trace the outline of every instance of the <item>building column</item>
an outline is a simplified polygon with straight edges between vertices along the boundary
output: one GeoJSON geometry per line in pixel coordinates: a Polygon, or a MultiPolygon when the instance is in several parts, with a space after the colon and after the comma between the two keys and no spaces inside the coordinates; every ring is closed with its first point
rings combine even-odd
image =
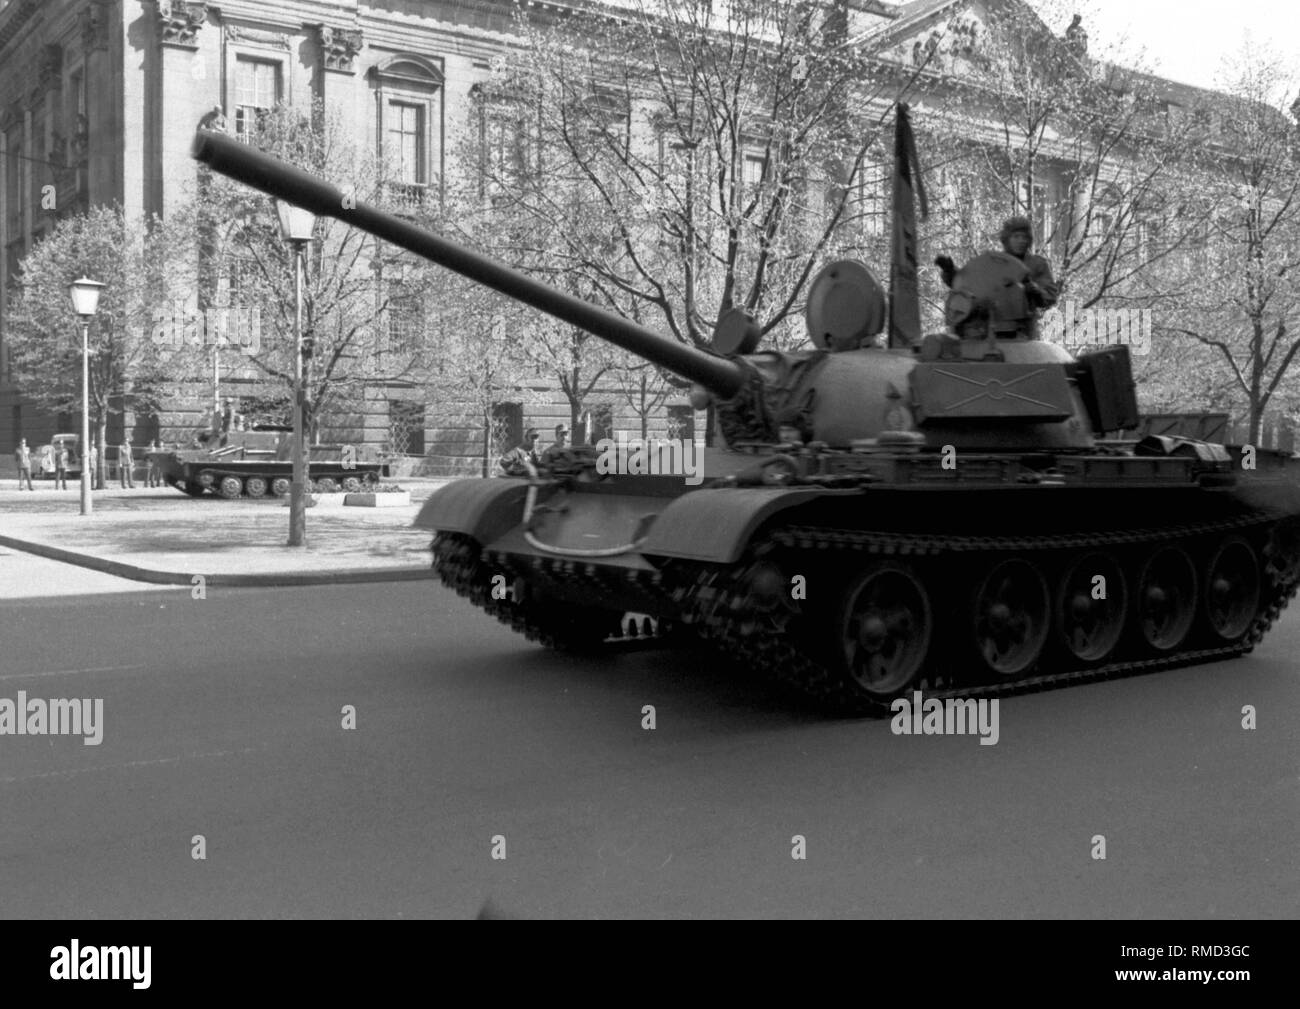
{"type": "Polygon", "coordinates": [[[358,114],[359,97],[354,82],[349,79],[356,75],[356,58],[364,46],[363,35],[360,29],[344,29],[321,23],[303,26],[313,31],[321,52],[312,81],[313,97],[320,101],[321,108],[341,113],[344,131],[356,136],[364,136],[364,120],[358,114]]]}
{"type": "Polygon", "coordinates": [[[208,20],[208,6],[204,3],[157,0],[157,23],[159,50],[157,88],[160,116],[156,126],[158,130],[157,162],[155,167],[158,190],[155,209],[165,217],[169,211],[193,195],[192,187],[183,183],[195,178],[197,173],[189,154],[197,118],[192,122],[181,121],[183,110],[194,107],[193,96],[196,87],[208,91],[208,78],[218,73],[218,68],[204,66],[202,75],[195,73],[199,54],[198,31],[208,20]]]}

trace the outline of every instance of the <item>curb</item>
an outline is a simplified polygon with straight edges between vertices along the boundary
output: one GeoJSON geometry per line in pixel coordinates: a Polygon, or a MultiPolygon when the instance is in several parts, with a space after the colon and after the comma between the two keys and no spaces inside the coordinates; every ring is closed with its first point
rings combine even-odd
{"type": "Polygon", "coordinates": [[[280,587],[398,581],[412,581],[436,579],[437,575],[432,568],[349,569],[317,572],[284,572],[257,574],[212,574],[160,571],[1,535],[0,545],[54,560],[137,581],[161,585],[192,586],[195,575],[201,575],[207,585],[218,587],[280,587]]]}

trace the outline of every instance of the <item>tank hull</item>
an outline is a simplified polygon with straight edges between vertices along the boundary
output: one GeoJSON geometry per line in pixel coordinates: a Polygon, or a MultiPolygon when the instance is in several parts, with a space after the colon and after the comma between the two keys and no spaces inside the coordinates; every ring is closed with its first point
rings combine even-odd
{"type": "MultiPolygon", "coordinates": [[[[158,466],[165,483],[196,498],[210,492],[228,498],[272,496],[284,496],[292,479],[292,462],[285,460],[256,460],[225,458],[206,452],[162,452],[149,454],[150,461],[158,466]]],[[[314,459],[309,463],[310,478],[317,489],[327,479],[340,489],[358,489],[376,484],[386,474],[384,464],[369,462],[348,462],[314,459]]]]}
{"type": "Polygon", "coordinates": [[[1187,456],[1142,456],[1129,452],[1059,458],[1046,471],[1020,456],[970,457],[950,472],[933,456],[876,454],[863,459],[877,477],[852,488],[805,484],[687,487],[680,477],[614,477],[586,482],[464,481],[434,492],[415,522],[434,533],[434,565],[447,585],[514,629],[556,648],[599,648],[625,637],[656,637],[683,630],[752,670],[772,675],[840,713],[887,715],[892,700],[920,688],[928,696],[978,697],[1167,668],[1246,653],[1259,641],[1300,584],[1300,487],[1293,459],[1261,451],[1256,471],[1241,472],[1234,461],[1209,465],[1187,456]]]}

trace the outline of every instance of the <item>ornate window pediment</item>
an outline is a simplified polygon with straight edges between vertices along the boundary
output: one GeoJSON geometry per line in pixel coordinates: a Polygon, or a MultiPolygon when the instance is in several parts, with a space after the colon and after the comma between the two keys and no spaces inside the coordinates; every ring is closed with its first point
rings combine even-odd
{"type": "Polygon", "coordinates": [[[445,81],[443,72],[435,63],[422,57],[411,55],[400,55],[391,57],[370,69],[367,76],[379,86],[396,90],[412,90],[432,93],[442,87],[445,81]]]}

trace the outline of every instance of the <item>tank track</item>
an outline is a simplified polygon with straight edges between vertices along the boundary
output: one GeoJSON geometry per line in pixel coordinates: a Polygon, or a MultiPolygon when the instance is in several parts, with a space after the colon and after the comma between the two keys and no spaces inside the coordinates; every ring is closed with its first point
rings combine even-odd
{"type": "Polygon", "coordinates": [[[548,608],[525,602],[518,603],[509,597],[495,598],[479,544],[469,536],[443,533],[435,537],[433,544],[433,566],[446,586],[529,640],[557,650],[581,653],[596,651],[609,642],[640,642],[666,637],[670,630],[666,621],[634,620],[629,628],[614,611],[569,606],[548,608]]]}
{"type": "MultiPolygon", "coordinates": [[[[672,561],[664,571],[634,575],[641,591],[673,601],[699,636],[732,659],[794,689],[824,709],[853,716],[888,716],[889,702],[865,697],[791,634],[783,620],[755,617],[747,576],[754,566],[778,552],[806,557],[846,551],[889,558],[1032,554],[1062,556],[1071,551],[1176,545],[1213,535],[1263,533],[1272,525],[1293,516],[1258,511],[1228,519],[1153,529],[1030,537],[1002,537],[900,534],[794,526],[775,529],[751,545],[742,561],[725,567],[672,561]]],[[[1262,639],[1300,587],[1300,562],[1293,556],[1279,566],[1266,553],[1261,558],[1261,595],[1255,618],[1241,638],[1225,644],[990,682],[966,680],[955,674],[927,676],[908,689],[920,689],[927,698],[994,698],[1124,677],[1245,655],[1262,639]]],[[[553,611],[492,597],[481,546],[472,538],[457,534],[438,534],[433,543],[434,566],[447,586],[529,639],[562,650],[589,650],[610,639],[598,631],[609,624],[610,611],[570,607],[553,611]]],[[[664,621],[624,638],[661,638],[674,628],[664,621]]]]}
{"type": "MultiPolygon", "coordinates": [[[[1282,517],[1258,513],[1218,522],[1116,533],[1024,538],[899,535],[802,527],[780,529],[750,549],[754,561],[778,548],[815,551],[848,549],[881,556],[935,556],[964,553],[1030,554],[1128,546],[1174,545],[1196,537],[1264,529],[1282,517]]],[[[842,682],[839,675],[798,647],[784,631],[745,618],[743,573],[749,566],[743,562],[719,573],[718,604],[712,606],[703,634],[721,649],[839,714],[889,716],[889,703],[869,699],[842,682]]],[[[915,686],[929,699],[1007,697],[1077,684],[1114,679],[1248,654],[1265,635],[1300,587],[1300,569],[1293,563],[1286,572],[1267,564],[1261,572],[1261,599],[1254,621],[1239,640],[1219,646],[1177,651],[1167,655],[1098,664],[1054,673],[1040,673],[1006,681],[965,683],[956,676],[922,678],[915,686]]]]}
{"type": "MultiPolygon", "coordinates": [[[[174,481],[173,485],[181,484],[186,493],[196,497],[208,492],[229,500],[280,496],[273,493],[271,489],[276,479],[292,480],[292,472],[276,471],[268,473],[250,473],[245,470],[231,469],[218,466],[204,466],[196,472],[195,490],[189,490],[187,481],[182,480],[174,481]],[[251,478],[260,478],[267,488],[263,494],[251,495],[247,489],[247,481],[251,478]],[[228,478],[239,483],[239,494],[226,493],[222,484],[228,478]]],[[[307,493],[326,492],[318,486],[328,480],[326,486],[336,490],[342,489],[343,481],[350,477],[358,480],[358,490],[364,491],[383,482],[377,468],[352,469],[345,472],[338,467],[329,467],[323,476],[314,476],[308,482],[307,493]]],[[[324,468],[317,464],[316,471],[324,468]]]]}

